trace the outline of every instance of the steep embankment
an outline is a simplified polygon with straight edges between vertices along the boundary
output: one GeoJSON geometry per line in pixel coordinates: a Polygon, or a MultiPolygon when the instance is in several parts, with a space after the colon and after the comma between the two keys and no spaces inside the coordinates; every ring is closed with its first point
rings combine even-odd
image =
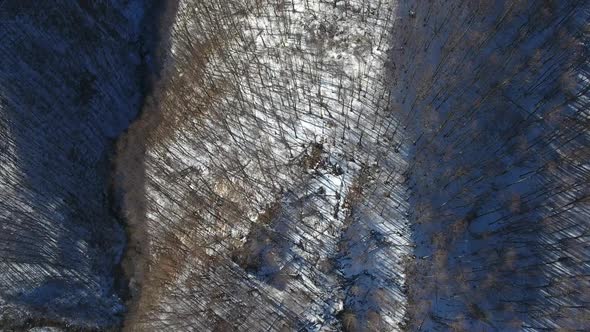
{"type": "Polygon", "coordinates": [[[0,326],[7,328],[24,328],[40,323],[44,325],[67,325],[73,328],[106,328],[118,325],[121,321],[124,309],[115,276],[125,243],[125,232],[109,208],[109,159],[112,142],[129,124],[141,107],[146,55],[149,51],[140,31],[146,26],[143,18],[153,2],[136,0],[72,1],[37,1],[8,0],[0,2],[0,285],[0,326]]]}
{"type": "Polygon", "coordinates": [[[391,54],[392,106],[412,145],[406,183],[411,191],[410,208],[416,259],[409,267],[409,330],[511,331],[522,330],[589,330],[590,259],[588,245],[590,222],[590,189],[588,43],[589,7],[587,1],[407,1],[400,5],[391,54]]]}

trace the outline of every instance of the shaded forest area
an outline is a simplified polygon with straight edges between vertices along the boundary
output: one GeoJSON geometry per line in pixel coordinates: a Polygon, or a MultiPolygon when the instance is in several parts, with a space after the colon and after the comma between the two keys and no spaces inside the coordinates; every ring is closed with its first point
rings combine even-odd
{"type": "Polygon", "coordinates": [[[409,330],[585,330],[589,328],[590,261],[588,245],[590,225],[589,111],[588,104],[589,9],[586,1],[417,1],[400,3],[400,14],[413,13],[396,27],[391,59],[393,111],[402,120],[403,130],[412,141],[409,165],[404,174],[411,194],[410,218],[416,259],[409,265],[409,330]]]}
{"type": "Polygon", "coordinates": [[[158,19],[151,10],[157,7],[155,2],[133,0],[19,1],[5,0],[0,3],[0,331],[24,330],[36,326],[68,327],[72,329],[106,329],[119,326],[125,313],[126,281],[121,278],[118,266],[126,244],[125,231],[111,203],[110,184],[111,157],[115,140],[137,115],[143,104],[143,95],[148,89],[146,72],[155,72],[157,64],[151,50],[157,41],[151,37],[146,39],[144,33],[156,29],[150,25],[158,19]]]}

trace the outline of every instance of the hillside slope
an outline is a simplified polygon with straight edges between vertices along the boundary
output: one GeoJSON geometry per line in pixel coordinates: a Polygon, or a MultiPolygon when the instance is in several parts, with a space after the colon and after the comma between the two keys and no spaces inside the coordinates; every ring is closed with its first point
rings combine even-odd
{"type": "Polygon", "coordinates": [[[125,244],[125,232],[109,208],[109,151],[114,141],[141,109],[142,95],[142,51],[140,32],[147,2],[134,0],[90,1],[38,1],[6,0],[0,2],[0,282],[0,326],[8,328],[35,325],[38,321],[44,324],[67,324],[73,327],[111,327],[120,323],[125,309],[115,284],[115,268],[119,261],[125,244]]]}
{"type": "Polygon", "coordinates": [[[126,325],[131,330],[281,330],[398,329],[405,314],[403,263],[410,250],[404,187],[394,185],[398,170],[405,168],[406,146],[398,146],[395,134],[386,135],[387,129],[396,127],[396,120],[389,117],[385,64],[393,21],[394,2],[254,1],[181,1],[172,33],[171,71],[145,117],[135,123],[121,144],[119,166],[129,220],[143,235],[145,266],[137,268],[135,280],[144,280],[140,298],[126,325]]]}
{"type": "Polygon", "coordinates": [[[590,217],[589,88],[588,72],[590,7],[585,1],[409,1],[401,3],[391,56],[392,104],[412,145],[406,183],[411,191],[410,207],[415,259],[409,270],[409,330],[496,330],[500,331],[577,330],[589,330],[590,254],[588,247],[590,217]]]}

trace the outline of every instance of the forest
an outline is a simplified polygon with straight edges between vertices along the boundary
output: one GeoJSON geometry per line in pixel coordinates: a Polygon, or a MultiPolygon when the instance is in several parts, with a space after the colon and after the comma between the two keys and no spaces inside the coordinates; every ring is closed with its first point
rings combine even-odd
{"type": "Polygon", "coordinates": [[[590,3],[583,0],[84,0],[47,2],[4,0],[0,8],[0,331],[590,331],[590,3]]]}

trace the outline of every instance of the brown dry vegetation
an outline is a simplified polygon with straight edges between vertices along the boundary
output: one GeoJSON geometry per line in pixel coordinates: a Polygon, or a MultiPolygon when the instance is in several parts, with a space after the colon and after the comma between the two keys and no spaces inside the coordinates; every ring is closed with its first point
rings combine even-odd
{"type": "MultiPolygon", "coordinates": [[[[167,229],[163,238],[152,238],[146,226],[146,159],[147,150],[166,146],[167,142],[174,139],[174,131],[186,124],[217,117],[209,111],[220,96],[234,88],[228,80],[206,76],[204,70],[208,64],[209,59],[223,53],[224,46],[236,38],[236,25],[222,26],[218,17],[230,17],[234,6],[227,6],[222,2],[203,2],[195,3],[195,12],[181,14],[194,16],[187,21],[206,27],[206,33],[197,38],[187,27],[180,24],[173,27],[170,38],[178,43],[181,50],[178,54],[169,56],[172,63],[156,84],[152,95],[148,97],[141,116],[119,141],[116,165],[117,169],[116,184],[124,194],[124,208],[130,240],[123,264],[127,276],[136,288],[134,296],[129,304],[130,311],[125,322],[125,330],[141,331],[148,327],[154,310],[159,310],[154,304],[160,303],[162,294],[171,291],[169,283],[174,281],[180,271],[189,261],[197,262],[205,272],[208,266],[215,263],[216,257],[206,253],[207,242],[213,244],[221,240],[214,237],[206,241],[195,232],[204,228],[198,215],[214,206],[216,211],[232,211],[217,216],[228,230],[236,223],[246,218],[240,204],[248,204],[247,198],[242,195],[244,191],[220,174],[212,184],[218,189],[210,191],[208,197],[189,196],[183,199],[192,202],[192,211],[181,211],[184,215],[182,229],[167,229]],[[220,190],[226,193],[226,199],[221,199],[215,192],[220,190]],[[188,238],[179,240],[179,233],[188,238]]],[[[273,207],[259,217],[262,222],[268,222],[273,207]]],[[[175,20],[176,8],[169,5],[169,20],[175,20]]],[[[237,12],[253,10],[245,5],[237,12]]],[[[200,283],[204,281],[196,279],[191,282],[200,283]]],[[[171,4],[179,2],[170,0],[171,4]]]]}

